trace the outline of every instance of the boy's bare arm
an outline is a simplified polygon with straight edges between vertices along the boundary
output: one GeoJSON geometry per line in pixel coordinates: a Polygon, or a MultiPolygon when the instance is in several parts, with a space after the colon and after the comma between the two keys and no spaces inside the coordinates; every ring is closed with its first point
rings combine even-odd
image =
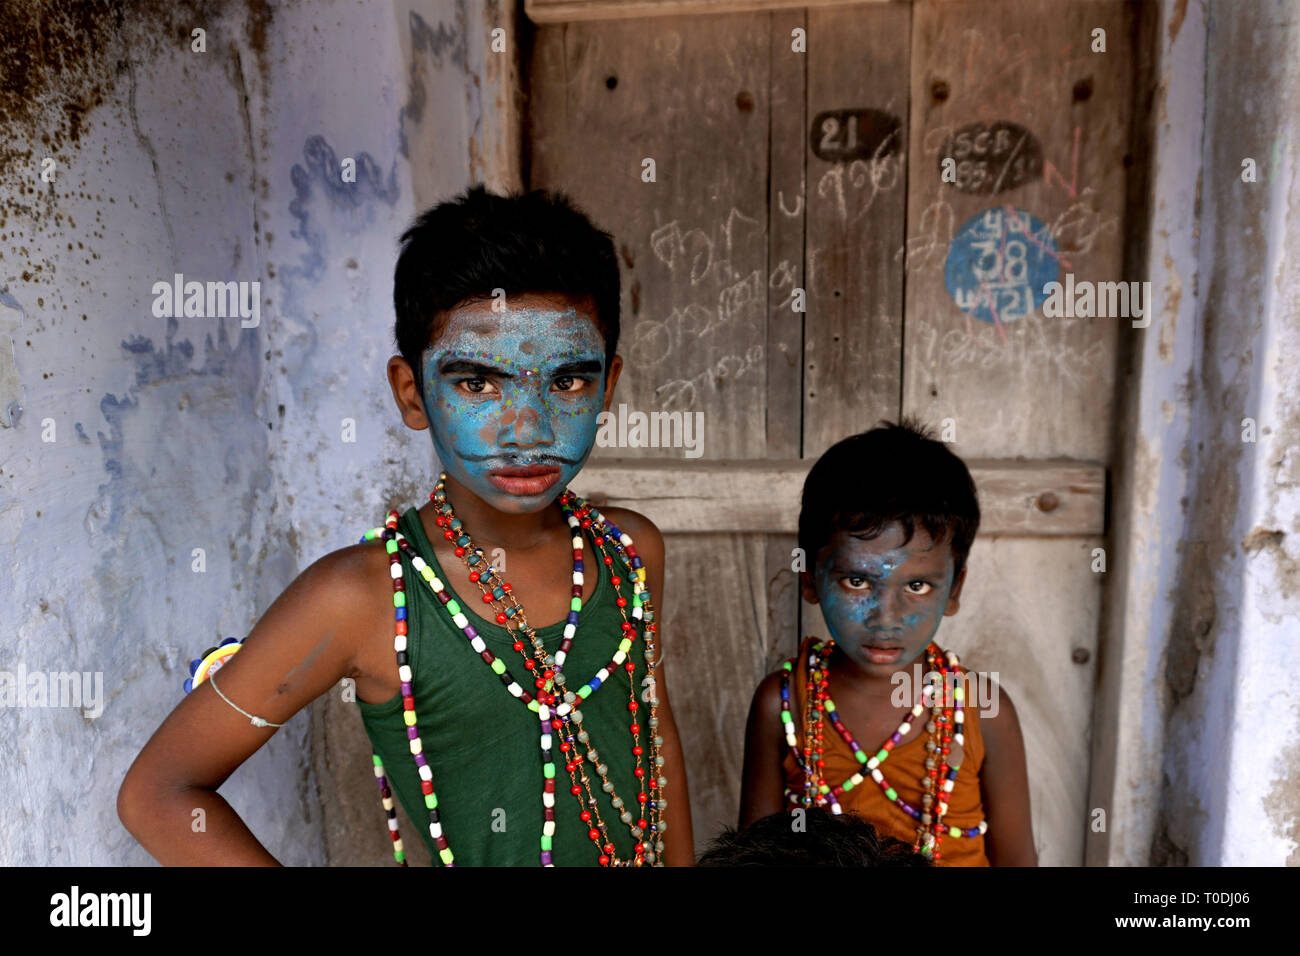
{"type": "MultiPolygon", "coordinates": [[[[183,698],[151,738],[126,774],[118,795],[118,814],[125,826],[154,857],[165,865],[278,865],[216,789],[275,733],[275,727],[256,727],[215,692],[207,681],[183,698]]],[[[386,557],[378,547],[357,545],[328,555],[309,567],[269,608],[250,633],[243,647],[215,675],[222,693],[246,712],[281,724],[346,676],[361,676],[356,664],[366,632],[386,609],[391,616],[391,591],[376,587],[376,574],[386,576],[386,557]]]]}
{"type": "Polygon", "coordinates": [[[997,716],[981,718],[980,727],[986,752],[980,774],[981,795],[988,829],[985,839],[985,850],[991,866],[1037,866],[1037,854],[1033,839],[1029,789],[1024,744],[1015,708],[1006,690],[998,685],[995,690],[999,704],[997,716]]]}
{"type": "Polygon", "coordinates": [[[766,676],[755,691],[747,720],[739,824],[741,829],[762,818],[781,811],[784,807],[784,780],[782,764],[785,733],[780,721],[780,672],[766,676]]]}
{"type": "MultiPolygon", "coordinates": [[[[656,634],[656,648],[660,662],[656,672],[659,728],[658,733],[663,739],[661,751],[666,763],[662,769],[668,783],[665,793],[668,804],[666,818],[670,825],[664,836],[664,864],[672,866],[691,866],[694,862],[694,843],[685,760],[669,699],[665,654],[664,631],[662,627],[656,634]]],[[[604,513],[630,535],[646,570],[646,582],[656,614],[656,622],[663,622],[664,546],[662,535],[654,524],[638,513],[621,508],[606,508],[604,513]]],[[[648,721],[648,708],[644,714],[648,721]]]]}

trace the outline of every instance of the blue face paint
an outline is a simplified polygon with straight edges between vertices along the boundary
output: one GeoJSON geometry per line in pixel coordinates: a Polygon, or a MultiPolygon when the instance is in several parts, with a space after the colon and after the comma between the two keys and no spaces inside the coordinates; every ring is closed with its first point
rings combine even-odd
{"type": "Polygon", "coordinates": [[[424,405],[438,456],[448,474],[496,510],[514,514],[537,512],[551,503],[579,471],[593,447],[605,390],[605,342],[592,317],[573,308],[517,307],[494,313],[488,303],[475,303],[452,312],[444,331],[423,354],[424,405]]]}
{"type": "Polygon", "coordinates": [[[874,539],[864,540],[838,530],[823,550],[814,574],[815,587],[826,623],[838,647],[861,669],[874,676],[885,676],[904,668],[921,656],[939,628],[951,595],[953,563],[948,543],[934,547],[923,529],[916,530],[911,541],[904,545],[901,525],[895,522],[874,539]]]}

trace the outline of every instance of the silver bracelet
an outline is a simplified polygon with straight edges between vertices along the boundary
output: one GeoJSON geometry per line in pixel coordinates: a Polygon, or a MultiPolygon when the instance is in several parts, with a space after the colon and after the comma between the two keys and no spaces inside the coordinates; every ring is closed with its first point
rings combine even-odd
{"type": "Polygon", "coordinates": [[[273,723],[263,718],[250,714],[231,701],[220,690],[215,683],[215,672],[210,672],[207,678],[207,681],[221,698],[232,707],[245,716],[250,718],[251,725],[258,727],[282,727],[283,723],[273,723]]]}

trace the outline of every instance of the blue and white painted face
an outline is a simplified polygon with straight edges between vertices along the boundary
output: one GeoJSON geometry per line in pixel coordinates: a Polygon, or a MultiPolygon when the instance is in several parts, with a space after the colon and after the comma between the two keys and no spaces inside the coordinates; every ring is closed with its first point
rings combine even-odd
{"type": "Polygon", "coordinates": [[[925,652],[951,603],[956,611],[956,595],[952,593],[953,561],[948,541],[936,547],[923,527],[916,527],[911,541],[903,545],[904,532],[900,522],[892,522],[876,538],[866,539],[838,529],[819,555],[813,577],[816,597],[836,645],[861,669],[872,676],[885,677],[912,664],[925,652]]]}
{"type": "Polygon", "coordinates": [[[498,511],[514,514],[533,513],[551,504],[579,471],[594,446],[598,416],[604,405],[606,372],[605,341],[591,313],[554,297],[529,294],[510,300],[505,311],[493,312],[491,300],[466,304],[450,313],[443,331],[421,357],[424,404],[437,453],[448,474],[498,511]]]}

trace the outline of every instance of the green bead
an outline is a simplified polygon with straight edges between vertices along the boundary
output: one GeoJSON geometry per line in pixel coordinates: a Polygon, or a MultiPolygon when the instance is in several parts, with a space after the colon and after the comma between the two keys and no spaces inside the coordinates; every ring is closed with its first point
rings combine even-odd
{"type": "Polygon", "coordinates": [[[855,752],[855,757],[859,763],[866,764],[869,759],[864,751],[859,750],[855,752]]]}
{"type": "Polygon", "coordinates": [[[576,612],[581,610],[582,606],[582,599],[574,596],[571,600],[571,610],[576,612]]]}
{"type": "Polygon", "coordinates": [[[460,613],[462,609],[455,599],[451,599],[445,606],[448,613],[454,615],[460,613]]]}
{"type": "Polygon", "coordinates": [[[895,801],[897,798],[897,793],[894,788],[891,787],[886,791],[886,795],[891,801],[895,801]]]}
{"type": "Polygon", "coordinates": [[[395,607],[404,607],[406,604],[404,592],[398,591],[393,593],[393,602],[395,607]]]}
{"type": "Polygon", "coordinates": [[[404,851],[395,851],[394,856],[396,862],[400,863],[404,862],[405,858],[404,851]]]}
{"type": "Polygon", "coordinates": [[[550,851],[552,848],[552,836],[542,835],[540,839],[541,841],[541,850],[546,851],[550,851]]]}
{"type": "Polygon", "coordinates": [[[499,675],[505,673],[506,667],[504,663],[498,658],[494,658],[490,665],[493,672],[499,675]]]}
{"type": "Polygon", "coordinates": [[[394,554],[398,549],[398,545],[395,539],[388,539],[385,544],[387,554],[394,554]]]}
{"type": "Polygon", "coordinates": [[[961,830],[957,827],[953,826],[949,828],[949,835],[952,837],[957,838],[961,836],[961,830]]]}
{"type": "Polygon", "coordinates": [[[851,779],[845,781],[842,785],[841,789],[846,793],[853,789],[854,785],[851,779]]]}
{"type": "Polygon", "coordinates": [[[579,689],[578,694],[581,698],[585,700],[591,693],[591,689],[590,685],[585,685],[579,689]]]}
{"type": "Polygon", "coordinates": [[[445,865],[451,865],[454,858],[450,848],[438,851],[440,858],[445,865]]]}
{"type": "Polygon", "coordinates": [[[782,723],[792,723],[792,717],[791,713],[787,710],[781,710],[781,719],[782,723]]]}
{"type": "Polygon", "coordinates": [[[382,767],[382,762],[379,756],[376,754],[372,756],[373,764],[377,767],[382,767]]]}
{"type": "Polygon", "coordinates": [[[886,760],[889,755],[889,751],[882,749],[877,752],[876,757],[877,761],[882,762],[886,760]]]}
{"type": "Polygon", "coordinates": [[[426,808],[431,810],[437,808],[437,801],[436,794],[425,794],[424,797],[426,808]]]}
{"type": "Polygon", "coordinates": [[[544,764],[543,770],[545,778],[554,778],[556,770],[554,762],[548,762],[544,764]]]}

